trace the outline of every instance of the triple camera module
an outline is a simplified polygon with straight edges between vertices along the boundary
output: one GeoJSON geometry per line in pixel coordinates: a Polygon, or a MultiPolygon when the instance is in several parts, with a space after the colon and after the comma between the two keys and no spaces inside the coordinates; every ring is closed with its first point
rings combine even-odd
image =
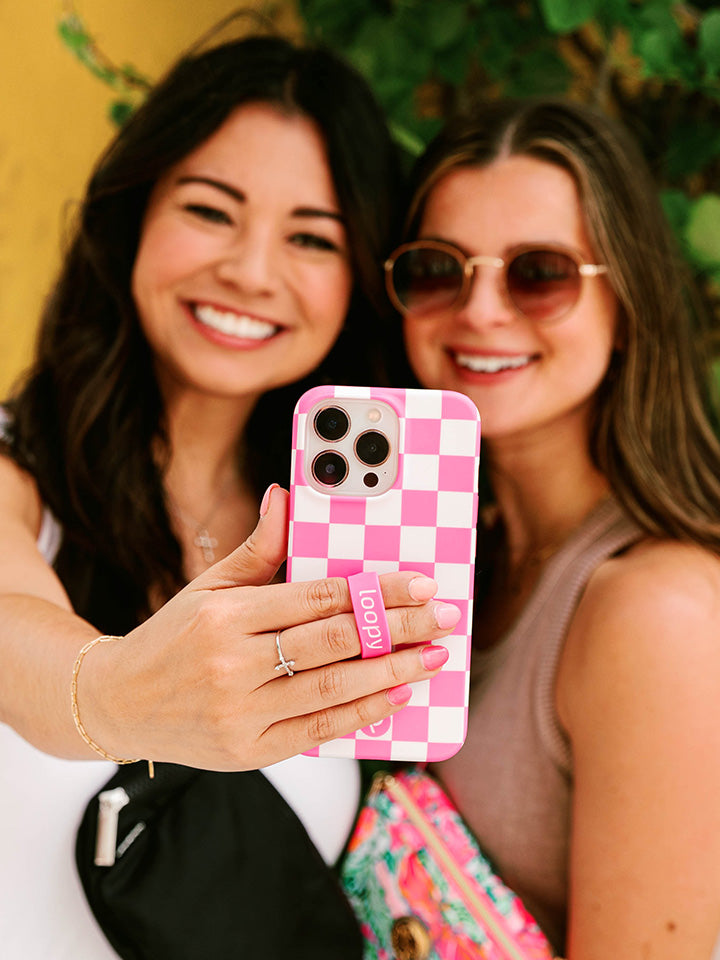
{"type": "Polygon", "coordinates": [[[311,434],[308,438],[308,456],[311,461],[311,473],[315,488],[337,488],[344,484],[343,493],[359,495],[382,492],[392,484],[397,470],[397,416],[386,404],[365,400],[355,399],[348,402],[343,399],[343,406],[325,403],[311,417],[311,434]]]}

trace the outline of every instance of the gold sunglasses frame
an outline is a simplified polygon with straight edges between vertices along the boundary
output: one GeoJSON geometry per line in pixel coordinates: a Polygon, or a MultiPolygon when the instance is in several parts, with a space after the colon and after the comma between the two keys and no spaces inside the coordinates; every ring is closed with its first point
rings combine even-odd
{"type": "MultiPolygon", "coordinates": [[[[505,258],[482,255],[467,257],[461,249],[448,242],[432,240],[418,240],[405,243],[396,248],[383,264],[386,290],[393,305],[402,315],[409,315],[413,312],[403,305],[396,294],[393,279],[394,265],[401,255],[412,250],[437,250],[449,254],[462,268],[462,282],[459,292],[452,304],[441,312],[450,313],[462,308],[468,299],[476,267],[485,266],[505,270],[503,278],[504,293],[516,312],[521,316],[533,322],[537,321],[523,313],[513,299],[507,280],[508,268],[522,254],[537,251],[563,254],[575,263],[580,278],[590,278],[607,274],[608,269],[606,265],[585,262],[579,253],[573,249],[562,245],[534,244],[520,245],[511,249],[505,258]]],[[[567,315],[577,303],[580,293],[577,299],[560,314],[545,321],[550,323],[567,315]]]]}

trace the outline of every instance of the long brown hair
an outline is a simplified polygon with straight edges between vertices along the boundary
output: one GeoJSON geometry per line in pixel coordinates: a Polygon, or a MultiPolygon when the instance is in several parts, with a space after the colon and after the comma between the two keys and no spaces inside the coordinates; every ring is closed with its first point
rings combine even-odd
{"type": "Polygon", "coordinates": [[[123,633],[147,613],[150,587],[168,597],[183,584],[181,551],[168,520],[161,469],[152,452],[167,446],[163,407],[147,342],[142,334],[131,292],[130,279],[147,200],[156,180],[217,130],[233,110],[244,103],[259,102],[311,118],[323,135],[332,177],[346,226],[355,282],[349,312],[339,340],[319,370],[303,382],[269,392],[258,402],[243,439],[243,469],[259,495],[271,480],[287,482],[292,406],[306,385],[332,378],[338,382],[362,382],[378,377],[378,354],[382,347],[384,298],[379,264],[388,247],[397,191],[396,155],[383,116],[363,78],[339,58],[322,48],[300,47],[278,37],[263,36],[237,40],[184,56],[156,87],[108,148],[91,178],[64,265],[41,322],[35,361],[8,406],[13,420],[10,454],[35,477],[42,498],[63,525],[62,546],[55,565],[76,609],[106,633],[123,633]]]}
{"type": "Polygon", "coordinates": [[[467,166],[483,166],[502,156],[527,155],[564,168],[575,178],[595,254],[608,266],[608,276],[619,301],[621,349],[616,350],[598,392],[590,441],[591,454],[625,509],[648,534],[696,542],[720,553],[720,445],[714,428],[718,421],[711,374],[707,316],[664,218],[657,188],[633,139],[608,117],[588,107],[562,100],[493,101],[449,122],[427,150],[415,169],[407,235],[415,237],[425,202],[434,185],[450,170],[467,166]]]}

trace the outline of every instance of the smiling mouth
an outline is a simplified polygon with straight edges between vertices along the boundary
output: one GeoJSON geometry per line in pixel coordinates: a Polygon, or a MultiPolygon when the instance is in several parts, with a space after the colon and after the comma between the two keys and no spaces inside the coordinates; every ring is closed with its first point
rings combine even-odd
{"type": "Polygon", "coordinates": [[[468,354],[451,352],[451,357],[458,366],[477,373],[497,373],[507,370],[519,369],[530,364],[535,358],[531,355],[513,356],[468,354]]]}
{"type": "Polygon", "coordinates": [[[275,324],[246,315],[228,311],[222,311],[208,305],[193,305],[192,310],[193,314],[199,323],[203,325],[226,335],[246,340],[255,340],[259,341],[269,339],[279,332],[281,328],[275,324]]]}

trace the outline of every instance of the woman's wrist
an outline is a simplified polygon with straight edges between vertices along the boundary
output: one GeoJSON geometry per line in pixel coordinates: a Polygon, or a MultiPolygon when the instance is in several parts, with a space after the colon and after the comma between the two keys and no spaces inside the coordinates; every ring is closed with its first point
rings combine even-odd
{"type": "MultiPolygon", "coordinates": [[[[101,635],[87,642],[79,651],[73,665],[70,689],[70,706],[75,727],[80,737],[97,755],[106,760],[121,765],[131,764],[141,761],[140,757],[126,758],[116,756],[107,750],[98,741],[88,730],[86,723],[88,712],[81,711],[81,703],[85,702],[79,691],[80,672],[85,662],[86,655],[100,644],[125,640],[124,636],[101,635]]],[[[154,777],[153,762],[148,759],[149,777],[154,777]]],[[[85,668],[84,675],[88,680],[90,671],[85,668]]],[[[90,723],[94,734],[98,733],[90,723]]]]}

